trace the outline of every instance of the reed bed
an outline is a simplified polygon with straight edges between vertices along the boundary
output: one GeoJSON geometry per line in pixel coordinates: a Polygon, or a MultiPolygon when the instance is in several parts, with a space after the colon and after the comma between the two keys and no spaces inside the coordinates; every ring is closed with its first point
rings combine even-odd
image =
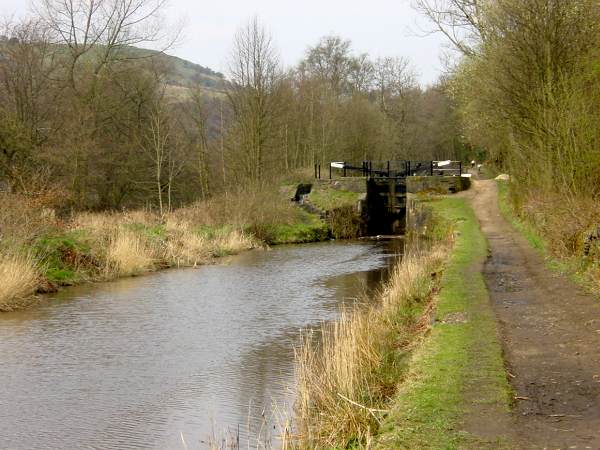
{"type": "Polygon", "coordinates": [[[107,268],[114,277],[138,275],[154,268],[154,262],[153,253],[146,242],[143,237],[130,231],[122,230],[118,229],[111,238],[107,251],[107,268]]]}
{"type": "Polygon", "coordinates": [[[435,250],[410,252],[395,268],[389,281],[379,295],[379,301],[369,306],[357,305],[342,312],[340,318],[332,324],[324,324],[318,332],[320,339],[315,339],[314,332],[306,335],[296,355],[298,387],[297,412],[298,444],[300,448],[345,448],[359,443],[367,446],[380,424],[387,404],[402,379],[410,349],[428,327],[433,294],[437,283],[437,275],[448,252],[444,246],[435,250]]]}
{"type": "Polygon", "coordinates": [[[40,276],[35,260],[31,254],[0,253],[0,311],[10,311],[27,304],[29,298],[35,290],[39,280],[40,276]]]}

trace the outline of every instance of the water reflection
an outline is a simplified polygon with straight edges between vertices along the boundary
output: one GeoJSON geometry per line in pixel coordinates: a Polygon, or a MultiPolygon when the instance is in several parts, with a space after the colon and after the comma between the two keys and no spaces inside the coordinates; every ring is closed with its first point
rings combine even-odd
{"type": "Polygon", "coordinates": [[[228,264],[159,273],[144,277],[65,290],[37,309],[0,315],[0,448],[22,449],[53,448],[183,448],[182,434],[189,448],[203,448],[202,441],[212,434],[220,435],[224,429],[240,430],[242,441],[252,439],[265,425],[262,416],[271,417],[271,404],[288,405],[293,401],[293,351],[301,329],[334,318],[341,303],[354,301],[363,291],[372,289],[382,278],[392,256],[385,246],[368,243],[328,243],[311,245],[278,247],[270,251],[252,251],[231,259],[228,264]]]}

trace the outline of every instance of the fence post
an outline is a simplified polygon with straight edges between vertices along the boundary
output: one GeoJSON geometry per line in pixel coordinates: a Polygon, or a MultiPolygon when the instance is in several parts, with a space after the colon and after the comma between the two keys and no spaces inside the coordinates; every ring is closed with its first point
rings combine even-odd
{"type": "Polygon", "coordinates": [[[459,161],[459,176],[463,175],[462,174],[462,161],[459,161]]]}
{"type": "Polygon", "coordinates": [[[320,181],[321,177],[321,166],[319,163],[318,168],[318,178],[320,181]]]}
{"type": "Polygon", "coordinates": [[[317,165],[315,162],[314,167],[314,178],[317,179],[317,165]]]}
{"type": "Polygon", "coordinates": [[[408,167],[407,174],[409,177],[411,174],[411,163],[409,159],[407,162],[408,167]]]}
{"type": "Polygon", "coordinates": [[[389,179],[390,175],[390,161],[387,161],[387,176],[389,179]]]}
{"type": "Polygon", "coordinates": [[[329,178],[331,181],[332,177],[332,171],[331,162],[329,165],[329,178]]]}
{"type": "Polygon", "coordinates": [[[344,162],[343,173],[343,177],[346,177],[346,167],[344,162]]]}
{"type": "Polygon", "coordinates": [[[433,161],[430,161],[430,176],[433,176],[433,163],[434,165],[433,161]]]}

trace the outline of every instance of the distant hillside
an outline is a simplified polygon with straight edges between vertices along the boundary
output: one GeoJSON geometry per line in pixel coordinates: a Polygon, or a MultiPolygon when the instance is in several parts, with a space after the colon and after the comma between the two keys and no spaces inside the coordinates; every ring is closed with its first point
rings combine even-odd
{"type": "Polygon", "coordinates": [[[219,90],[223,89],[225,81],[224,75],[209,68],[196,64],[184,59],[161,52],[133,47],[131,47],[127,50],[135,57],[141,57],[152,56],[169,68],[169,73],[166,81],[168,85],[188,88],[199,85],[204,88],[212,90],[219,90]]]}
{"type": "MultiPolygon", "coordinates": [[[[128,58],[152,58],[164,71],[167,94],[171,100],[178,102],[189,98],[189,89],[194,88],[200,88],[207,96],[216,97],[223,95],[226,88],[227,82],[223,74],[206,67],[199,65],[178,57],[169,55],[163,52],[135,47],[127,47],[119,50],[119,57],[128,58]]],[[[4,58],[4,51],[17,41],[0,35],[0,61],[4,58]]],[[[87,59],[96,57],[97,52],[91,52],[86,55],[87,59]]],[[[56,48],[60,51],[66,51],[66,46],[58,44],[56,48]]],[[[101,52],[101,46],[96,50],[101,52]]]]}

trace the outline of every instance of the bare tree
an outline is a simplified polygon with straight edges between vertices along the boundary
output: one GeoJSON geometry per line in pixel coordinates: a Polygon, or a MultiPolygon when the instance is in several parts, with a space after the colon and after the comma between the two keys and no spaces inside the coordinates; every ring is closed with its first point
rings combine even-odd
{"type": "Polygon", "coordinates": [[[479,44],[486,39],[487,35],[485,16],[485,6],[490,1],[482,0],[413,0],[413,6],[433,23],[434,31],[443,33],[457,50],[466,55],[472,56],[479,52],[479,44]]]}
{"type": "Polygon", "coordinates": [[[336,95],[341,94],[346,87],[345,85],[352,66],[352,60],[350,54],[351,42],[338,36],[326,36],[320,40],[317,45],[308,49],[306,57],[302,64],[311,75],[319,79],[329,83],[331,88],[336,95]]]}
{"type": "Polygon", "coordinates": [[[112,61],[132,57],[122,50],[143,43],[161,43],[167,48],[172,42],[176,35],[169,37],[165,31],[160,12],[168,0],[36,0],[35,9],[40,18],[53,33],[57,43],[64,44],[68,50],[68,58],[66,70],[67,79],[71,87],[77,91],[77,77],[78,67],[85,60],[86,65],[91,65],[93,77],[97,77],[104,68],[112,61]],[[85,54],[95,53],[93,58],[85,58],[85,54]]]}
{"type": "Polygon", "coordinates": [[[39,20],[31,20],[4,24],[0,33],[7,38],[2,44],[0,62],[0,168],[13,188],[17,188],[23,191],[27,191],[27,173],[34,169],[31,158],[36,156],[36,152],[58,125],[60,118],[55,114],[59,93],[52,79],[56,72],[55,53],[49,40],[48,31],[39,20]]]}
{"type": "Polygon", "coordinates": [[[367,93],[372,89],[374,80],[374,65],[367,54],[362,54],[350,59],[349,72],[348,77],[351,88],[354,92],[363,93],[367,93]]]}
{"type": "Polygon", "coordinates": [[[156,98],[152,103],[149,113],[149,118],[147,127],[142,130],[139,139],[139,145],[142,150],[147,156],[153,165],[154,177],[153,183],[155,188],[158,207],[161,215],[164,213],[164,206],[163,195],[164,191],[163,178],[165,175],[165,170],[171,171],[169,156],[171,135],[171,131],[167,112],[165,109],[162,98],[156,98]]]}
{"type": "Polygon", "coordinates": [[[267,151],[275,147],[274,138],[277,134],[276,125],[278,102],[278,89],[282,74],[279,60],[270,35],[255,17],[237,32],[234,39],[234,46],[230,66],[230,71],[232,86],[228,93],[233,113],[233,119],[235,123],[237,156],[243,159],[246,175],[252,180],[259,182],[263,180],[267,151]]]}
{"type": "Polygon", "coordinates": [[[375,85],[377,92],[378,98],[382,111],[388,112],[388,102],[391,97],[402,97],[408,89],[416,87],[416,78],[415,73],[410,65],[410,61],[406,58],[400,57],[386,57],[377,59],[374,65],[374,71],[375,85]]]}

